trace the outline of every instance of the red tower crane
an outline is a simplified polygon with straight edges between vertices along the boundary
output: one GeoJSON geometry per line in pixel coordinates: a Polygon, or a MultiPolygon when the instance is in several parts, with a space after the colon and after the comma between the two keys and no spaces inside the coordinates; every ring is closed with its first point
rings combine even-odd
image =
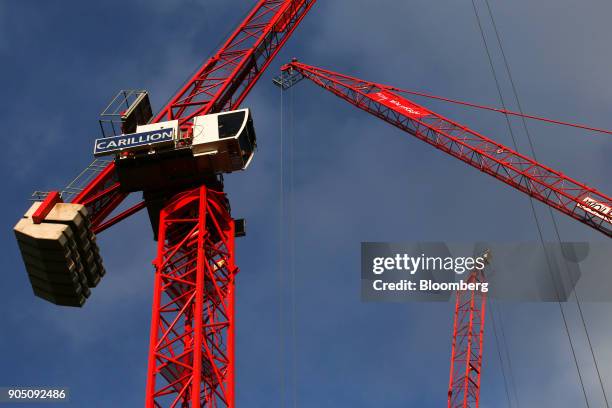
{"type": "Polygon", "coordinates": [[[119,111],[121,134],[96,140],[95,152],[99,155],[112,154],[116,157],[69,203],[64,203],[57,192],[50,193],[42,203],[36,203],[14,229],[35,294],[57,304],[81,306],[99,279],[99,274],[89,281],[82,277],[101,267],[94,235],[146,207],[159,243],[155,261],[155,275],[145,407],[234,407],[234,278],[239,269],[235,266],[234,239],[239,232],[223,190],[222,173],[246,169],[255,148],[255,134],[249,109],[237,110],[259,78],[314,4],[316,0],[259,0],[239,26],[213,56],[203,64],[159,113],[153,117],[146,92],[137,92],[134,102],[127,102],[132,93],[124,93],[126,105],[119,111]],[[130,193],[143,190],[144,201],[108,218],[130,193]],[[88,257],[95,260],[88,263],[83,260],[88,257]]]}
{"type": "MultiPolygon", "coordinates": [[[[604,194],[472,130],[431,111],[398,94],[401,90],[390,86],[366,81],[302,63],[295,60],[281,68],[282,74],[273,81],[285,90],[305,78],[359,108],[387,122],[419,139],[528,195],[608,236],[612,237],[612,199],[604,194]]],[[[478,407],[480,399],[480,385],[485,317],[486,295],[475,291],[458,291],[456,298],[453,329],[451,364],[448,394],[448,408],[478,407]]],[[[469,280],[481,282],[486,278],[483,273],[477,271],[471,273],[469,280]]],[[[579,126],[593,130],[602,130],[579,126]]]]}

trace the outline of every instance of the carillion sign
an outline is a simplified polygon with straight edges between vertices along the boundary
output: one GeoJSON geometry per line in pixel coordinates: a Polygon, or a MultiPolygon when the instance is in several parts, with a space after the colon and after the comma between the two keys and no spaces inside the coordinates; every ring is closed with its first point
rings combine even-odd
{"type": "Polygon", "coordinates": [[[100,156],[127,150],[127,151],[146,146],[167,144],[173,142],[174,138],[174,130],[171,128],[167,128],[157,130],[139,133],[130,134],[98,139],[95,140],[94,152],[94,156],[100,156]]]}

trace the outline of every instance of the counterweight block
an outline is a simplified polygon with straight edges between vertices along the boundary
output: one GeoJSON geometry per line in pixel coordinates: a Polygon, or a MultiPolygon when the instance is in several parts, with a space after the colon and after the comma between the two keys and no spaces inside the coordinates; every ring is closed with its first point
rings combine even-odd
{"type": "Polygon", "coordinates": [[[35,202],[15,226],[14,230],[20,250],[34,294],[39,297],[57,305],[79,307],[83,305],[90,294],[90,289],[96,286],[105,272],[94,235],[84,205],[57,202],[39,224],[34,221],[33,216],[43,203],[35,202]]]}

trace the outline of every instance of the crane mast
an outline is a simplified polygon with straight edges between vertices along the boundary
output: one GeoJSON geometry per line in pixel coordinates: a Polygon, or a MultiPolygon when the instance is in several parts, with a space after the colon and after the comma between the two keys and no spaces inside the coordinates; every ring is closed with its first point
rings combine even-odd
{"type": "MultiPolygon", "coordinates": [[[[486,298],[487,294],[480,291],[460,291],[456,292],[449,382],[447,408],[458,408],[479,407],[480,399],[480,392],[483,352],[483,345],[485,324],[486,298]]],[[[467,283],[479,283],[486,282],[485,270],[473,269],[467,279],[467,283]]],[[[485,266],[490,263],[490,251],[484,251],[485,266]]]]}

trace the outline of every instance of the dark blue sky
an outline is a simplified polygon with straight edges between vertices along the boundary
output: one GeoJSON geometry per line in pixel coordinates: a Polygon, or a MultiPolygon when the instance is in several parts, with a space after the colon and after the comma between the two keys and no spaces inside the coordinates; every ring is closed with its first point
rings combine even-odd
{"type": "MultiPolygon", "coordinates": [[[[294,383],[299,407],[439,407],[445,404],[449,365],[452,304],[367,304],[360,301],[359,245],[361,241],[513,241],[538,239],[528,198],[305,82],[284,95],[285,108],[282,116],[280,91],[270,83],[280,65],[295,56],[308,63],[370,80],[485,104],[500,105],[475,21],[471,2],[320,0],[245,102],[253,110],[260,147],[249,171],[225,178],[234,214],[248,220],[248,236],[238,242],[237,337],[237,403],[239,407],[280,407],[281,359],[287,407],[293,401],[294,383]],[[284,267],[279,280],[279,187],[281,133],[287,147],[294,141],[293,155],[285,151],[284,175],[293,169],[292,195],[293,228],[283,222],[284,267]],[[292,339],[291,281],[295,277],[295,343],[292,339]],[[279,293],[283,300],[283,334],[279,335],[279,293]],[[295,269],[287,256],[293,246],[295,269]]],[[[26,208],[31,191],[59,189],[91,161],[92,140],[98,135],[97,115],[119,88],[148,88],[156,110],[223,39],[254,1],[135,0],[96,2],[3,1],[0,5],[1,116],[5,131],[0,167],[5,176],[0,238],[3,245],[0,328],[0,386],[23,385],[70,386],[73,407],[139,407],[143,401],[155,248],[144,212],[100,235],[99,240],[108,272],[83,309],[59,308],[33,297],[11,230],[26,208]]],[[[524,108],[529,112],[612,129],[608,106],[612,95],[610,44],[612,4],[608,1],[520,0],[508,3],[492,1],[493,8],[524,108]]],[[[520,407],[585,407],[557,304],[500,304],[520,407]]],[[[609,194],[612,146],[609,137],[530,123],[537,155],[541,161],[609,194]]],[[[608,393],[612,395],[612,308],[606,302],[582,305],[608,393]]],[[[424,102],[430,107],[508,145],[511,141],[502,116],[424,102]]],[[[490,329],[485,344],[482,408],[507,406],[495,340],[490,329]]],[[[574,306],[566,306],[591,407],[605,406],[574,306]]],[[[597,233],[558,214],[557,220],[563,240],[602,240],[597,233]]],[[[537,203],[547,240],[553,238],[549,213],[537,203]]],[[[527,139],[514,122],[521,152],[527,152],[527,139]]],[[[498,72],[503,72],[499,52],[492,50],[498,72]]],[[[508,81],[503,79],[504,93],[510,101],[508,81]]]]}

